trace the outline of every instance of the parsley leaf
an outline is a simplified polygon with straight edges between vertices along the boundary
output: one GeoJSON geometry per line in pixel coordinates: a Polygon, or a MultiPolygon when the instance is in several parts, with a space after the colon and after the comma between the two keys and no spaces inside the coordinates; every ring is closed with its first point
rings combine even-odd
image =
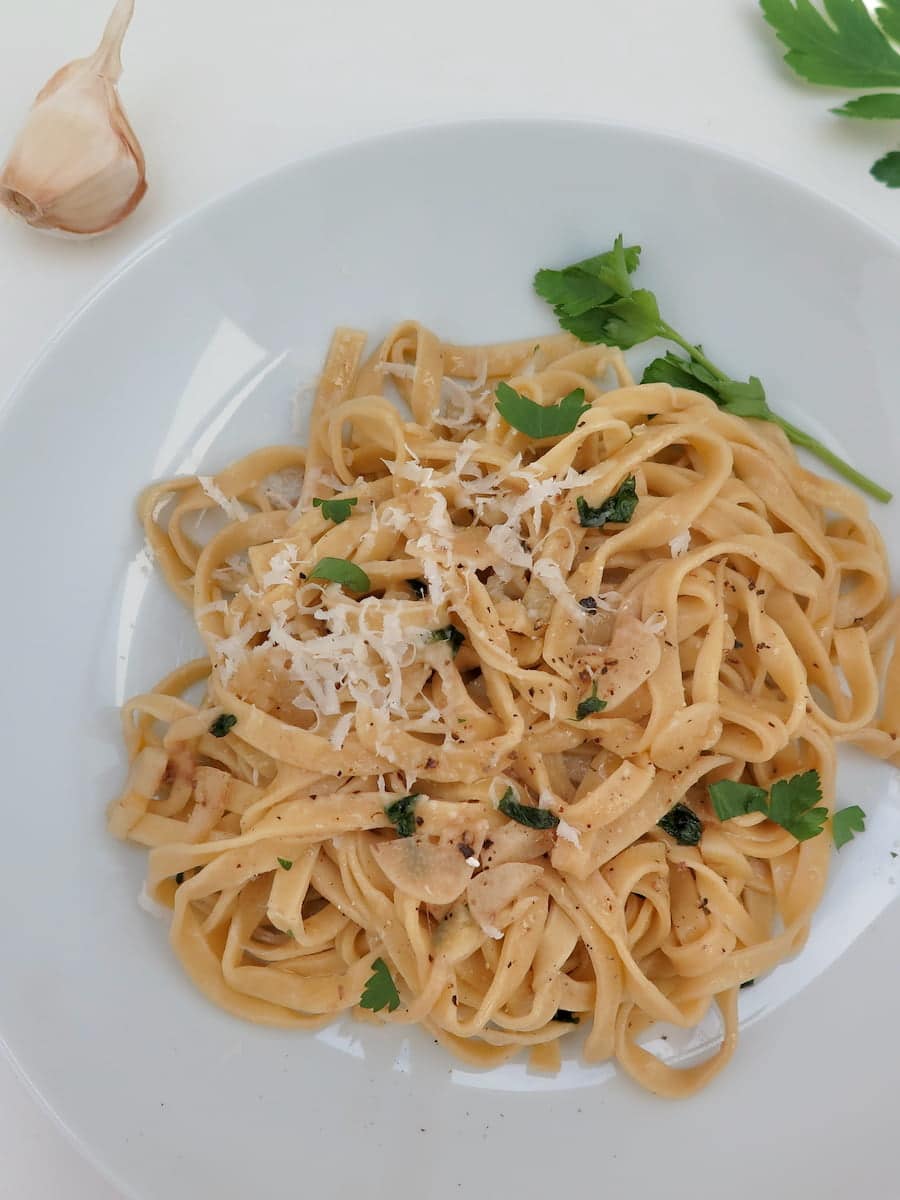
{"type": "Polygon", "coordinates": [[[630,294],[632,290],[630,276],[637,268],[640,257],[640,246],[624,247],[622,235],[618,235],[612,250],[582,261],[562,270],[543,269],[537,272],[534,281],[535,289],[540,296],[557,309],[557,316],[576,317],[590,310],[630,294]]]}
{"type": "Polygon", "coordinates": [[[831,110],[835,114],[852,118],[867,119],[900,119],[900,94],[894,93],[879,93],[875,94],[864,95],[849,101],[842,106],[831,110]]]}
{"type": "Polygon", "coordinates": [[[591,694],[577,705],[576,711],[575,720],[580,721],[584,720],[589,715],[603,711],[607,706],[607,702],[597,697],[597,684],[595,680],[592,685],[592,689],[591,694]]]}
{"type": "Polygon", "coordinates": [[[665,382],[673,386],[697,391],[711,397],[722,410],[737,416],[773,421],[778,420],[767,403],[761,381],[756,377],[752,377],[746,383],[725,378],[719,378],[701,364],[668,351],[664,357],[653,360],[644,371],[641,383],[665,382]]]}
{"type": "Polygon", "coordinates": [[[591,309],[578,316],[570,316],[556,312],[560,325],[583,341],[591,343],[601,343],[627,350],[656,336],[665,336],[656,299],[652,292],[641,289],[602,306],[591,309]]]}
{"type": "Polygon", "coordinates": [[[638,503],[635,476],[629,475],[617,490],[598,507],[591,507],[582,495],[576,498],[580,526],[588,528],[601,528],[610,522],[627,523],[631,520],[638,503]]]}
{"type": "Polygon", "coordinates": [[[377,1013],[385,1008],[392,1012],[399,1008],[400,1000],[399,994],[389,969],[384,960],[380,957],[373,961],[373,973],[366,983],[359,1003],[360,1007],[377,1013]]]}
{"type": "MultiPolygon", "coordinates": [[[[687,357],[669,353],[651,362],[641,382],[664,382],[701,391],[712,398],[723,410],[737,416],[768,420],[778,425],[793,444],[804,447],[866,493],[883,502],[891,500],[891,493],[860,473],[816,439],[770,410],[761,381],[753,375],[747,382],[732,379],[709,359],[700,346],[691,343],[661,316],[656,296],[648,290],[631,288],[630,274],[636,269],[640,247],[632,247],[634,267],[630,267],[620,234],[611,252],[558,271],[539,270],[534,280],[537,292],[552,303],[560,325],[587,343],[600,342],[626,349],[659,336],[679,346],[687,357]],[[606,261],[606,270],[593,295],[585,283],[587,263],[606,261]]],[[[872,172],[892,186],[900,186],[900,151],[877,162],[872,172]]],[[[808,11],[817,22],[823,20],[807,0],[798,0],[804,14],[808,11]]],[[[790,0],[763,0],[774,8],[784,7],[796,15],[790,0]]],[[[829,8],[860,4],[862,0],[828,0],[829,8]]],[[[510,395],[524,401],[509,387],[510,395]]],[[[900,0],[887,0],[893,7],[900,0]]]]}
{"type": "Polygon", "coordinates": [[[809,839],[820,833],[829,814],[826,807],[815,807],[822,799],[820,778],[817,771],[811,770],[784,780],[780,780],[773,785],[770,794],[768,815],[770,820],[783,827],[800,841],[809,839]]]}
{"type": "Polygon", "coordinates": [[[499,811],[512,820],[526,827],[539,830],[554,828],[559,824],[559,818],[550,811],[534,806],[520,804],[515,798],[515,793],[512,787],[508,787],[498,805],[499,811]]]}
{"type": "Polygon", "coordinates": [[[767,813],[765,790],[756,786],[727,780],[722,780],[710,785],[708,790],[717,816],[722,821],[753,812],[767,813]]]}
{"type": "Polygon", "coordinates": [[[292,868],[293,864],[293,860],[289,860],[285,858],[278,857],[277,861],[281,868],[288,871],[292,868]]]}
{"type": "Polygon", "coordinates": [[[832,834],[835,846],[839,849],[854,838],[856,832],[864,832],[866,814],[859,806],[853,805],[835,812],[832,817],[832,834]]]}
{"type": "Polygon", "coordinates": [[[421,798],[421,794],[416,793],[399,798],[391,803],[384,806],[384,811],[389,820],[395,825],[399,837],[411,837],[415,831],[415,820],[414,811],[417,801],[421,798]]]}
{"type": "Polygon", "coordinates": [[[312,502],[314,507],[319,507],[324,518],[338,524],[342,523],[350,517],[352,507],[357,505],[359,500],[355,497],[323,499],[316,496],[312,502]]]}
{"type": "Polygon", "coordinates": [[[363,592],[371,590],[371,583],[367,573],[354,563],[342,558],[324,557],[310,571],[309,577],[313,579],[323,579],[336,582],[357,592],[363,592]]]}
{"type": "Polygon", "coordinates": [[[564,436],[574,430],[580,418],[591,406],[585,402],[584,390],[578,387],[555,405],[543,406],[518,393],[506,383],[500,382],[496,390],[496,407],[506,422],[515,429],[535,439],[564,436]]]}
{"type": "Polygon", "coordinates": [[[699,818],[689,806],[679,802],[662,817],[658,822],[659,827],[680,845],[694,846],[700,842],[702,834],[702,824],[699,818]]]}
{"type": "MultiPolygon", "coordinates": [[[[863,0],[826,0],[826,10],[831,22],[807,0],[761,0],[763,15],[789,50],[784,59],[795,72],[813,83],[849,87],[900,86],[900,56],[867,10],[863,0]]],[[[886,6],[877,10],[882,26],[897,35],[893,15],[886,6]]]]}
{"type": "Polygon", "coordinates": [[[414,578],[406,581],[411,590],[414,592],[418,599],[423,599],[428,593],[428,585],[423,579],[414,578]]]}
{"type": "Polygon", "coordinates": [[[452,656],[455,657],[465,640],[465,635],[452,624],[430,631],[428,641],[432,643],[446,641],[450,643],[452,656]]]}
{"type": "Polygon", "coordinates": [[[209,727],[209,731],[212,736],[219,738],[225,737],[237,723],[237,717],[229,713],[222,713],[213,721],[209,727]]]}
{"type": "Polygon", "coordinates": [[[871,169],[871,174],[879,181],[892,188],[900,187],[900,151],[891,151],[876,162],[871,169]]]}
{"type": "Polygon", "coordinates": [[[721,821],[752,812],[760,812],[792,834],[799,842],[821,834],[828,812],[827,808],[819,804],[822,798],[820,777],[816,770],[810,770],[774,784],[767,800],[765,790],[752,785],[723,780],[709,785],[709,793],[715,812],[721,821]]]}

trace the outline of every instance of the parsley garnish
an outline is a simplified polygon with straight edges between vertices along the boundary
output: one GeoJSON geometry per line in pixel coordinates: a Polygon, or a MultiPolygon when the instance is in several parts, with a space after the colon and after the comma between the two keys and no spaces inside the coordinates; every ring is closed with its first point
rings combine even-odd
{"type": "Polygon", "coordinates": [[[293,860],[289,860],[285,858],[279,857],[277,859],[278,864],[286,871],[288,871],[292,868],[293,864],[293,860]]]}
{"type": "Polygon", "coordinates": [[[597,684],[595,680],[592,685],[592,689],[591,694],[577,705],[575,719],[582,722],[589,715],[603,711],[607,707],[607,702],[599,698],[597,694],[597,684]]]}
{"type": "Polygon", "coordinates": [[[558,404],[543,406],[518,393],[506,383],[500,382],[496,390],[496,406],[501,415],[510,426],[532,438],[541,439],[566,435],[574,430],[580,418],[591,406],[585,402],[584,389],[576,389],[563,398],[558,404]]]}
{"type": "Polygon", "coordinates": [[[416,594],[417,598],[422,599],[428,594],[428,584],[422,579],[415,578],[406,581],[411,590],[416,594]]]}
{"type": "Polygon", "coordinates": [[[209,731],[212,736],[219,738],[225,737],[229,732],[237,723],[237,717],[229,713],[222,713],[213,721],[209,727],[209,731]]]}
{"type": "Polygon", "coordinates": [[[507,788],[498,805],[499,811],[512,820],[524,826],[534,829],[546,829],[555,828],[559,823],[559,818],[550,811],[534,806],[520,804],[515,798],[515,793],[512,787],[507,788]]]}
{"type": "Polygon", "coordinates": [[[580,1020],[579,1016],[569,1010],[562,1009],[558,1009],[552,1019],[561,1023],[578,1024],[580,1020]]]}
{"type": "Polygon", "coordinates": [[[384,807],[384,811],[389,820],[394,824],[400,837],[411,837],[415,831],[414,807],[422,794],[412,794],[397,799],[384,807]]]}
{"type": "Polygon", "coordinates": [[[690,807],[682,803],[678,803],[658,821],[659,827],[679,844],[691,846],[697,845],[700,841],[702,833],[702,824],[699,818],[690,807]]]}
{"type": "Polygon", "coordinates": [[[859,806],[853,805],[835,812],[832,817],[832,834],[835,846],[839,849],[854,838],[856,832],[864,832],[866,814],[859,806]]]}
{"type": "MultiPolygon", "coordinates": [[[[788,50],[784,59],[797,74],[813,83],[842,87],[900,87],[900,53],[894,42],[900,41],[900,5],[897,0],[885,0],[870,14],[862,0],[825,0],[825,15],[808,0],[760,0],[764,16],[788,50]]],[[[869,119],[900,119],[900,95],[883,93],[861,96],[832,111],[843,117],[869,119]]],[[[877,161],[871,169],[871,174],[889,187],[900,187],[900,151],[893,151],[877,161]]]]}
{"type": "Polygon", "coordinates": [[[691,343],[662,317],[653,292],[633,289],[630,276],[638,265],[640,247],[625,248],[620,234],[611,252],[558,271],[539,270],[534,282],[537,293],[553,305],[559,324],[587,343],[604,343],[626,349],[658,336],[677,345],[687,354],[687,358],[671,353],[650,363],[641,382],[665,382],[702,391],[730,414],[769,421],[779,426],[793,444],[803,447],[874,498],[887,502],[892,494],[847,464],[816,439],[773,412],[767,404],[762,383],[755,376],[744,382],[733,379],[711,362],[700,346],[691,343]]]}
{"type": "Polygon", "coordinates": [[[709,792],[715,812],[721,821],[752,812],[760,812],[792,834],[799,842],[821,834],[829,810],[818,803],[822,800],[820,776],[816,770],[810,770],[785,780],[779,780],[773,786],[767,800],[765,789],[725,780],[710,785],[709,792]]]}
{"type": "Polygon", "coordinates": [[[465,635],[453,625],[451,624],[444,627],[430,631],[428,640],[432,643],[446,641],[450,643],[452,656],[455,657],[464,641],[465,641],[465,635]]]}
{"type": "Polygon", "coordinates": [[[367,573],[354,563],[342,558],[327,557],[320,560],[310,571],[310,578],[323,579],[336,582],[357,592],[363,592],[371,590],[371,583],[367,573]]]}
{"type": "Polygon", "coordinates": [[[357,505],[358,501],[357,497],[323,499],[316,496],[312,502],[314,507],[319,507],[324,518],[332,521],[337,524],[342,523],[349,518],[352,507],[357,505]]]}
{"type": "Polygon", "coordinates": [[[610,522],[627,523],[631,520],[638,503],[635,476],[629,475],[615,492],[597,507],[590,506],[582,495],[576,501],[580,525],[587,528],[600,528],[610,522]]]}
{"type": "Polygon", "coordinates": [[[387,1008],[391,1013],[399,1006],[400,1000],[399,994],[389,969],[384,960],[380,957],[373,961],[373,973],[366,983],[359,1003],[360,1007],[376,1012],[387,1008]]]}

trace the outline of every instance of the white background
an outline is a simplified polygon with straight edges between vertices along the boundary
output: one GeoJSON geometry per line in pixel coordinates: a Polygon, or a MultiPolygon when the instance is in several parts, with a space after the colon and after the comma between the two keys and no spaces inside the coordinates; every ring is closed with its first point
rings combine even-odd
{"type": "MultiPolygon", "coordinates": [[[[0,220],[0,399],[5,396],[63,319],[108,272],[163,226],[214,196],[293,158],[386,129],[461,117],[510,114],[588,116],[651,126],[721,145],[779,169],[848,207],[900,240],[900,195],[870,180],[867,167],[886,150],[900,144],[900,125],[842,121],[827,112],[841,94],[799,83],[782,64],[775,40],[752,0],[458,0],[252,0],[141,0],[125,48],[122,93],[147,157],[150,191],[133,218],[106,238],[84,242],[49,239],[9,219],[0,220]]],[[[876,1022],[894,1043],[900,960],[884,923],[876,923],[834,969],[828,1012],[810,1012],[800,999],[769,1018],[755,1048],[799,1066],[821,1051],[823,1086],[853,1061],[853,1023],[876,1022]],[[882,991],[858,996],[853,980],[871,974],[883,981],[882,991]]],[[[91,50],[112,0],[4,0],[0,38],[0,150],[9,143],[33,94],[61,64],[91,50]]],[[[77,1156],[0,1055],[0,1197],[21,1200],[113,1200],[115,1193],[77,1156]]],[[[874,1082],[867,1105],[895,1105],[888,1081],[874,1082]]],[[[511,181],[511,199],[541,165],[523,161],[519,178],[511,181]]],[[[873,1147],[854,1145],[846,1153],[862,1157],[873,1147]]]]}

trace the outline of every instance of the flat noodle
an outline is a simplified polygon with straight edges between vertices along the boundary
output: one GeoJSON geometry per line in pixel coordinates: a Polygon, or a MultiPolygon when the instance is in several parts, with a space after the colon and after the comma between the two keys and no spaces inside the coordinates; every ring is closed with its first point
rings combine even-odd
{"type": "Polygon", "coordinates": [[[615,1056],[629,1075],[657,1094],[680,1097],[699,1089],[731,1058],[737,1039],[737,989],[801,947],[825,884],[831,844],[825,835],[801,842],[757,813],[720,823],[708,799],[708,784],[725,778],[762,785],[814,768],[832,809],[836,742],[849,742],[900,766],[900,655],[895,648],[900,605],[891,599],[883,545],[857,494],[803,470],[780,430],[724,414],[707,397],[661,384],[635,386],[619,351],[558,335],[535,342],[460,348],[407,321],[363,362],[364,334],[338,330],[316,396],[308,448],[261,449],[212,478],[180,478],[149,487],[138,508],[164,578],[191,608],[208,656],[177,670],[122,710],[131,772],[108,817],[112,833],[150,848],[148,893],[172,909],[171,942],[191,978],[214,1003],[254,1022],[312,1029],[346,1010],[368,1020],[421,1023],[458,1056],[488,1067],[529,1046],[540,1070],[559,1066],[559,1041],[581,1020],[589,1061],[615,1056]],[[581,387],[590,406],[569,435],[534,442],[501,420],[492,393],[501,379],[543,406],[581,387]],[[695,1026],[714,1002],[725,1024],[721,1049],[699,1066],[670,1068],[636,1041],[653,1020],[695,1026]],[[632,475],[639,502],[630,523],[582,528],[575,500],[597,507],[632,475]],[[376,958],[385,960],[402,996],[399,1008],[374,1015],[358,1005],[376,958]],[[704,824],[698,846],[677,845],[656,824],[677,802],[687,802],[704,824]],[[310,575],[321,558],[351,559],[371,581],[364,595],[310,575]],[[520,803],[551,811],[560,823],[530,830],[496,807],[509,787],[520,803]],[[412,794],[413,836],[400,837],[385,807],[412,794]],[[313,499],[355,498],[344,520],[326,517],[313,499]],[[220,508],[228,520],[203,546],[197,519],[220,508]],[[607,707],[576,720],[578,705],[593,693],[607,707]],[[199,704],[184,694],[204,685],[199,704]]]}

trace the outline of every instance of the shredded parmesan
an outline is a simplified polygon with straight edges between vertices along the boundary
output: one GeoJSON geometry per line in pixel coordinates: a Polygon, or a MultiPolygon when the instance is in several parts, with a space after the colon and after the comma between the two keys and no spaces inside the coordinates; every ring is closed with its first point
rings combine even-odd
{"type": "Polygon", "coordinates": [[[581,844],[579,831],[561,818],[556,827],[557,836],[560,837],[579,848],[581,844]]]}
{"type": "Polygon", "coordinates": [[[691,534],[689,530],[680,533],[670,540],[669,545],[670,553],[673,558],[679,557],[687,553],[691,544],[691,534]]]}
{"type": "Polygon", "coordinates": [[[218,487],[213,478],[208,476],[198,475],[197,480],[204,493],[216,504],[221,508],[232,521],[245,521],[248,517],[248,513],[242,504],[235,498],[226,496],[224,492],[218,487]]]}

